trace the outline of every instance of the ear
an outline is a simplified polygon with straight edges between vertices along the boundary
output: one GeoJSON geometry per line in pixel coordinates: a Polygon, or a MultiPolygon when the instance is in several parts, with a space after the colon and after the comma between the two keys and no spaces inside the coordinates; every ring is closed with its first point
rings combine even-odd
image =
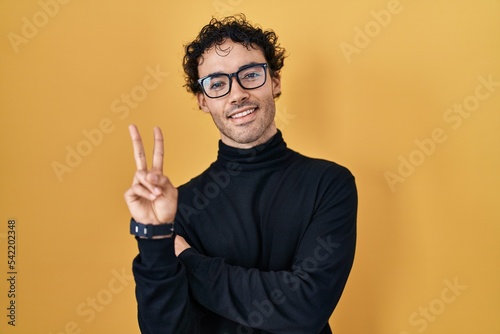
{"type": "Polygon", "coordinates": [[[279,74],[277,74],[271,76],[271,81],[272,87],[273,97],[276,98],[281,95],[281,78],[279,74]]]}
{"type": "Polygon", "coordinates": [[[210,112],[209,108],[208,108],[205,94],[201,92],[202,93],[196,93],[196,96],[200,110],[201,110],[208,113],[210,112]]]}

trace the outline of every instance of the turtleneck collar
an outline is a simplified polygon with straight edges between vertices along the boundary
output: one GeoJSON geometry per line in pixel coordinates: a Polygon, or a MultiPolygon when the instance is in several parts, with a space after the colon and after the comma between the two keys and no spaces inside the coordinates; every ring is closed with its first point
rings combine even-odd
{"type": "Polygon", "coordinates": [[[271,168],[278,168],[282,166],[290,156],[294,152],[288,149],[280,130],[278,130],[276,134],[267,142],[249,149],[234,148],[225,144],[219,139],[219,149],[216,164],[222,167],[225,166],[229,163],[237,165],[239,170],[243,171],[247,171],[271,168]]]}

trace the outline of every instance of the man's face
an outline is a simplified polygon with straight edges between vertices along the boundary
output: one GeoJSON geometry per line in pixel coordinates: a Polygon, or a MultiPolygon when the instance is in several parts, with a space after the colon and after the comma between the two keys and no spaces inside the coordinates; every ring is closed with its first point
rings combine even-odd
{"type": "MultiPolygon", "coordinates": [[[[197,94],[198,103],[202,110],[211,114],[213,120],[220,132],[222,141],[229,146],[240,148],[250,148],[268,141],[277,132],[274,120],[276,111],[274,97],[280,93],[280,79],[271,77],[268,68],[266,83],[261,87],[250,90],[242,89],[234,76],[230,93],[222,97],[213,99],[206,96],[203,92],[197,94]]],[[[217,73],[232,74],[244,66],[253,63],[266,63],[263,53],[259,48],[246,48],[240,44],[228,39],[222,45],[208,49],[204,53],[198,65],[198,70],[200,78],[217,73]]]]}

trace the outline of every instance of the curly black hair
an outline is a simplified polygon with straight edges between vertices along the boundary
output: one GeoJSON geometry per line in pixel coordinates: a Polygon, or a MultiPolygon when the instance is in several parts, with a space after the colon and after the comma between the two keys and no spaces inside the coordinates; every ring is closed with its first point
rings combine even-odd
{"type": "Polygon", "coordinates": [[[183,60],[183,65],[186,83],[185,86],[188,92],[195,94],[202,92],[201,88],[197,81],[199,79],[198,66],[200,58],[206,50],[214,46],[221,45],[229,38],[235,43],[239,43],[247,48],[254,47],[260,48],[263,52],[272,76],[277,77],[284,64],[285,53],[285,49],[278,44],[278,36],[271,30],[263,30],[257,26],[253,26],[246,18],[244,14],[241,14],[220,19],[212,18],[208,24],[204,26],[195,40],[185,46],[185,54],[183,60]]]}

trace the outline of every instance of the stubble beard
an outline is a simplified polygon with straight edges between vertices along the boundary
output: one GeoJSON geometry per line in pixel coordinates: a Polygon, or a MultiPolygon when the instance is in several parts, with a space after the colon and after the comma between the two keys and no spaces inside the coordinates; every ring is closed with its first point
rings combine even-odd
{"type": "Polygon", "coordinates": [[[253,121],[249,123],[241,125],[232,125],[230,119],[227,119],[225,115],[215,117],[212,113],[212,118],[215,124],[222,136],[227,138],[238,145],[245,146],[250,145],[255,146],[268,140],[266,133],[274,128],[275,128],[274,121],[276,112],[274,99],[271,101],[266,101],[261,104],[249,102],[245,102],[234,108],[240,108],[246,106],[257,106],[258,117],[253,121]]]}

